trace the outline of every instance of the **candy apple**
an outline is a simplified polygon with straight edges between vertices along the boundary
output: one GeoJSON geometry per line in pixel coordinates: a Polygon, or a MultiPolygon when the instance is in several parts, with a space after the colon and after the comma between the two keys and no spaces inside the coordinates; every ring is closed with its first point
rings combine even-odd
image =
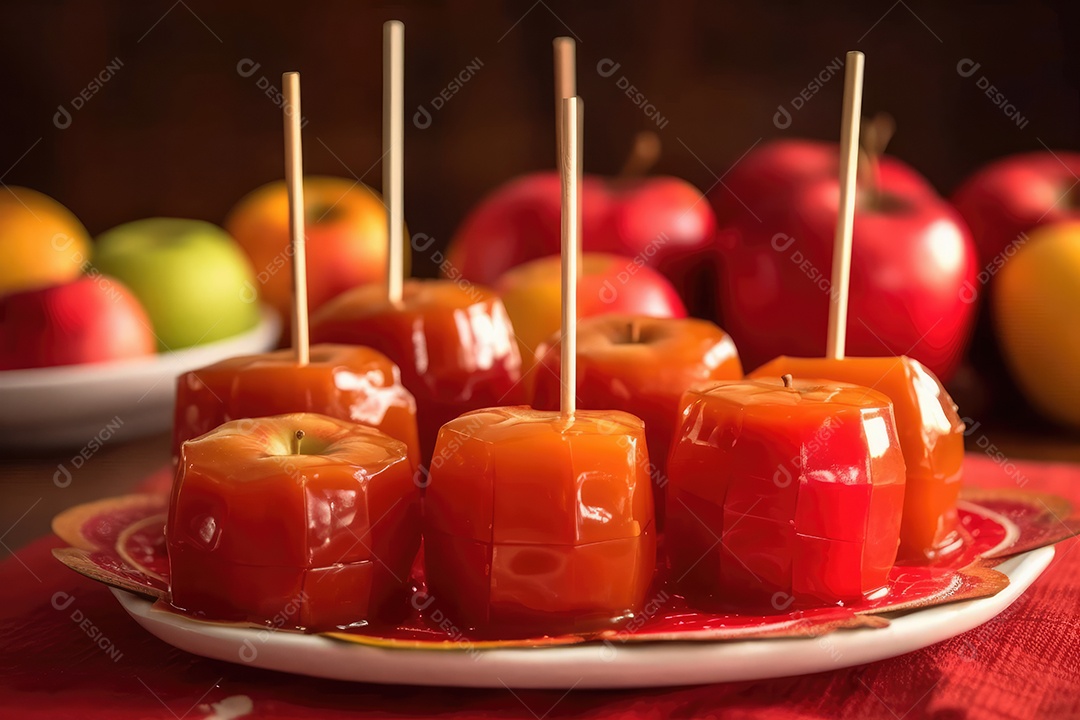
{"type": "Polygon", "coordinates": [[[413,464],[420,463],[415,400],[401,383],[399,369],[384,355],[368,347],[323,344],[310,347],[309,363],[299,366],[294,351],[289,349],[249,356],[234,357],[181,375],[177,382],[173,444],[174,455],[178,455],[181,444],[230,420],[299,412],[313,412],[374,427],[406,444],[413,464]]]}
{"type": "Polygon", "coordinates": [[[462,282],[406,280],[401,303],[389,302],[385,286],[371,285],[358,287],[333,299],[312,317],[310,331],[313,342],[364,345],[383,353],[400,368],[402,382],[415,398],[423,465],[428,466],[439,428],[463,412],[503,402],[523,402],[525,392],[520,382],[522,375],[521,360],[507,313],[498,297],[490,290],[462,282]]]}
{"type": "Polygon", "coordinates": [[[534,637],[620,628],[641,609],[653,576],[656,551],[654,520],[643,421],[624,412],[579,410],[569,423],[557,413],[518,407],[489,408],[467,413],[446,424],[440,432],[435,455],[445,460],[433,466],[424,501],[425,567],[430,594],[449,617],[482,635],[504,637],[534,637]]]}
{"type": "Polygon", "coordinates": [[[1011,244],[1017,247],[1025,243],[1024,235],[1036,227],[1066,220],[1080,220],[1080,194],[1074,186],[1080,171],[1080,153],[1048,151],[1010,156],[994,161],[975,172],[954,193],[952,201],[969,226],[979,251],[981,268],[980,281],[989,280],[1009,257],[1011,244]]]}
{"type": "MultiPolygon", "coordinates": [[[[577,298],[579,319],[611,312],[656,317],[686,317],[686,309],[671,283],[655,270],[632,258],[600,253],[585,253],[579,266],[580,275],[577,298]]],[[[501,277],[496,285],[510,318],[526,364],[531,367],[538,347],[561,327],[561,258],[557,255],[534,260],[514,268],[501,277]]]]}
{"type": "MultiPolygon", "coordinates": [[[[754,368],[775,355],[823,355],[825,348],[833,242],[839,202],[836,146],[830,145],[817,150],[802,143],[765,146],[750,153],[732,172],[731,182],[712,196],[722,225],[718,241],[722,270],[720,297],[722,324],[732,335],[747,367],[754,368]],[[815,172],[794,170],[805,155],[817,159],[815,172]]],[[[973,324],[975,306],[969,290],[976,274],[976,257],[970,234],[959,215],[906,165],[883,156],[862,171],[854,225],[847,344],[848,355],[911,355],[946,381],[959,364],[973,324]]]]}
{"type": "Polygon", "coordinates": [[[82,272],[82,267],[90,259],[90,241],[87,232],[79,220],[62,205],[46,195],[30,189],[16,186],[5,186],[6,192],[0,193],[0,259],[0,295],[37,286],[58,284],[77,278],[82,272]]]}
{"type": "Polygon", "coordinates": [[[792,605],[813,605],[858,599],[884,586],[896,557],[905,485],[905,469],[889,398],[864,386],[787,378],[734,381],[704,385],[686,392],[669,464],[670,477],[666,543],[674,579],[689,602],[698,606],[749,605],[769,612],[792,605]]]}
{"type": "MultiPolygon", "coordinates": [[[[687,303],[697,309],[699,299],[714,282],[711,249],[716,225],[713,213],[697,188],[682,179],[668,176],[608,178],[587,175],[582,182],[582,239],[584,251],[615,254],[635,258],[667,277],[682,294],[687,303]]],[[[452,240],[447,255],[450,265],[471,281],[492,284],[513,266],[560,252],[560,180],[555,172],[540,172],[513,179],[484,198],[465,218],[452,240]]]]}
{"type": "Polygon", "coordinates": [[[250,329],[259,322],[259,310],[251,265],[233,239],[219,227],[202,221],[185,219],[151,218],[123,224],[102,234],[97,240],[92,262],[101,272],[121,279],[141,301],[149,316],[161,351],[175,350],[232,336],[250,329]]]}
{"type": "Polygon", "coordinates": [[[117,280],[97,275],[84,277],[65,283],[15,292],[0,297],[0,370],[7,370],[102,362],[140,357],[154,353],[156,344],[147,315],[133,294],[117,280]]]}
{"type": "Polygon", "coordinates": [[[317,631],[394,621],[397,609],[405,607],[405,583],[420,543],[419,494],[405,444],[371,428],[316,414],[301,413],[229,422],[182,446],[166,524],[172,605],[207,620],[247,622],[317,631]]]}
{"type": "Polygon", "coordinates": [[[962,548],[957,506],[962,477],[965,426],[958,414],[956,406],[937,378],[918,362],[908,357],[846,357],[841,359],[778,357],[750,373],[752,378],[773,379],[789,374],[799,377],[819,378],[871,387],[888,397],[893,406],[897,434],[905,462],[907,477],[903,518],[900,534],[900,557],[907,563],[925,564],[956,552],[962,548]]]}
{"type": "MultiPolygon", "coordinates": [[[[386,208],[380,195],[368,186],[345,178],[318,176],[304,178],[305,228],[309,310],[314,311],[333,297],[358,285],[385,282],[388,225],[386,208]]],[[[261,297],[285,318],[289,317],[292,299],[290,240],[287,191],[283,180],[259,187],[240,200],[226,218],[225,227],[245,251],[254,266],[261,297]]]]}
{"type": "Polygon", "coordinates": [[[1029,241],[1001,268],[992,297],[992,314],[1002,350],[1010,370],[1029,401],[1048,417],[1074,428],[1080,428],[1080,262],[1080,222],[1074,221],[1040,227],[1031,233],[1029,241]]]}
{"type": "MultiPolygon", "coordinates": [[[[696,383],[715,380],[742,379],[743,373],[735,346],[727,334],[711,322],[695,319],[655,318],[615,314],[586,318],[579,322],[577,336],[577,407],[592,410],[621,410],[644,420],[650,460],[649,474],[653,481],[653,492],[658,522],[663,517],[667,470],[667,458],[683,393],[696,383]]],[[[540,367],[534,374],[533,407],[544,410],[559,409],[561,386],[561,343],[557,333],[541,346],[538,356],[540,367]]]]}

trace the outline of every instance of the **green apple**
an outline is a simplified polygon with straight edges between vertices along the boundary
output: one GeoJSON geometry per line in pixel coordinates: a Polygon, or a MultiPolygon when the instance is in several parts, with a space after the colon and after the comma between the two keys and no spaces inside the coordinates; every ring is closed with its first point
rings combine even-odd
{"type": "Polygon", "coordinates": [[[117,226],[97,237],[92,262],[97,269],[122,281],[137,297],[147,312],[156,334],[160,350],[169,351],[210,342],[238,334],[253,328],[260,321],[254,273],[249,261],[239,246],[222,228],[207,222],[189,219],[149,218],[117,226]]]}

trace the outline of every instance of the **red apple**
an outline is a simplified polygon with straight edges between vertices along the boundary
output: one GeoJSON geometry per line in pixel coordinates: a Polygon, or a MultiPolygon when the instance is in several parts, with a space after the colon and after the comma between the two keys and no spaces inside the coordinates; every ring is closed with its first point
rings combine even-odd
{"type": "Polygon", "coordinates": [[[0,298],[0,370],[8,370],[102,362],[132,358],[153,354],[157,346],[147,315],[133,294],[117,280],[101,275],[82,277],[71,282],[12,293],[0,298]]]}
{"type": "MultiPolygon", "coordinates": [[[[579,265],[580,276],[577,295],[578,317],[583,318],[612,313],[658,317],[686,317],[686,309],[672,285],[660,273],[634,258],[600,253],[585,253],[579,265]]],[[[496,286],[511,320],[526,367],[532,367],[538,347],[561,328],[561,256],[555,255],[528,262],[512,269],[498,279],[496,286]]]]}
{"type": "MultiPolygon", "coordinates": [[[[716,225],[712,210],[698,189],[684,180],[668,176],[611,179],[586,175],[582,187],[582,242],[584,251],[616,254],[637,258],[672,281],[686,302],[697,309],[712,284],[714,271],[710,249],[714,239],[716,225]]],[[[511,268],[528,261],[558,253],[561,247],[560,216],[560,179],[555,172],[538,172],[511,180],[488,195],[465,218],[451,242],[447,255],[450,265],[471,281],[490,285],[511,268]]]]}
{"type": "MultiPolygon", "coordinates": [[[[1080,220],[1080,191],[1075,187],[1080,170],[1080,153],[1046,151],[1009,156],[990,163],[969,176],[954,193],[952,201],[970,226],[979,254],[979,270],[970,292],[987,292],[992,303],[1003,308],[1012,302],[999,302],[997,277],[1029,243],[1028,235],[1039,227],[1052,224],[1067,228],[1069,222],[1080,220]]],[[[1010,412],[1023,411],[1026,398],[1036,396],[1029,392],[1021,394],[1014,379],[1019,375],[1007,367],[1002,353],[1015,354],[1015,347],[1005,347],[1010,341],[1002,338],[1001,323],[996,326],[987,311],[980,315],[975,332],[971,361],[982,385],[995,388],[993,393],[986,392],[979,398],[988,400],[992,408],[1008,408],[1010,412]]],[[[1013,296],[1027,299],[1044,288],[1033,286],[1026,288],[1027,293],[1013,296]]]]}
{"type": "Polygon", "coordinates": [[[992,162],[971,175],[952,196],[953,203],[968,224],[979,252],[981,268],[979,282],[986,283],[1011,255],[1009,248],[1026,242],[1024,235],[1039,226],[1066,220],[1080,220],[1080,192],[1075,188],[1080,171],[1080,153],[1046,151],[1011,156],[992,162]]]}
{"type": "MultiPolygon", "coordinates": [[[[744,217],[770,211],[785,204],[790,193],[796,192],[806,183],[837,177],[839,170],[837,145],[833,143],[796,139],[770,142],[756,148],[732,167],[724,177],[724,187],[715,188],[710,197],[721,228],[744,217]]],[[[894,190],[902,187],[914,194],[937,195],[929,182],[908,165],[888,155],[878,157],[878,174],[884,184],[894,190]]]]}
{"type": "MultiPolygon", "coordinates": [[[[750,153],[731,174],[728,188],[719,188],[712,197],[722,224],[717,248],[721,262],[720,300],[722,323],[734,338],[746,366],[752,369],[778,354],[820,356],[825,350],[833,242],[839,199],[837,146],[796,141],[766,145],[750,153]]],[[[862,176],[855,217],[847,330],[847,354],[857,356],[910,355],[944,379],[950,378],[960,361],[972,328],[975,307],[970,289],[976,273],[975,250],[968,229],[956,211],[913,170],[896,159],[880,157],[874,179],[862,176]]]]}

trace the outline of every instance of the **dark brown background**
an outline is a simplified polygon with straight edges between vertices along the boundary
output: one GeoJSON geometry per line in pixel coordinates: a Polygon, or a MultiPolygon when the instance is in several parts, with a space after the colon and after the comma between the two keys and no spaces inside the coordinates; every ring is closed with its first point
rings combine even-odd
{"type": "Polygon", "coordinates": [[[432,99],[470,61],[478,57],[484,67],[435,115],[428,130],[407,127],[407,214],[410,227],[446,241],[465,212],[483,193],[514,174],[547,166],[553,157],[551,38],[572,32],[579,39],[579,90],[587,102],[586,163],[591,172],[616,171],[634,132],[651,124],[615,84],[621,74],[635,84],[668,122],[660,133],[666,150],[658,170],[684,176],[705,189],[713,178],[683,144],[719,175],[757,139],[785,136],[836,137],[842,81],[838,74],[781,132],[771,122],[779,103],[787,104],[825,65],[851,48],[867,53],[865,110],[892,112],[900,127],[890,150],[918,167],[945,192],[986,159],[1048,145],[1076,149],[1080,124],[1075,12],[1064,2],[948,2],[877,0],[856,3],[610,2],[420,2],[396,5],[354,2],[269,3],[156,0],[152,2],[23,2],[5,2],[0,12],[0,60],[6,69],[7,101],[0,104],[0,173],[27,155],[2,177],[4,183],[29,185],[53,195],[79,215],[93,233],[138,217],[161,214],[220,220],[246,191],[282,175],[281,112],[255,85],[262,75],[279,86],[281,71],[302,72],[307,172],[362,175],[370,184],[380,184],[381,22],[394,16],[407,22],[407,116],[432,99]],[[124,65],[61,131],[52,122],[59,104],[67,105],[115,57],[124,65]],[[1030,122],[1021,131],[976,87],[977,76],[988,76],[1030,122]],[[976,77],[962,78],[955,69],[962,57],[982,63],[976,77]],[[600,77],[595,65],[606,57],[622,64],[614,77],[600,77]],[[236,64],[247,57],[261,64],[254,76],[241,77],[236,64]]]}

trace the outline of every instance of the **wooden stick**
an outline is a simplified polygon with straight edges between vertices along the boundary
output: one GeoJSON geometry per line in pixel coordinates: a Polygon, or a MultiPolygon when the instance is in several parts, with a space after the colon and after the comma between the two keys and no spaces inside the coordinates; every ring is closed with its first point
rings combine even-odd
{"type": "Polygon", "coordinates": [[[404,59],[404,25],[399,21],[387,21],[383,27],[383,191],[389,214],[388,230],[389,238],[387,261],[387,287],[388,299],[394,303],[401,302],[404,278],[403,211],[404,59]]]}
{"type": "Polygon", "coordinates": [[[580,250],[582,157],[584,103],[578,96],[561,100],[560,124],[564,141],[564,151],[561,163],[562,213],[562,273],[561,277],[562,317],[561,369],[561,414],[564,420],[572,420],[576,410],[577,279],[580,250]]]}
{"type": "Polygon", "coordinates": [[[309,363],[309,344],[306,257],[301,124],[300,77],[298,72],[286,72],[282,77],[284,100],[285,176],[288,193],[288,202],[293,274],[293,301],[292,342],[298,364],[303,366],[309,363]]]}
{"type": "Polygon", "coordinates": [[[576,43],[572,37],[558,37],[553,40],[554,68],[554,77],[556,141],[556,151],[557,155],[556,166],[557,172],[562,172],[562,160],[564,156],[562,145],[562,101],[567,98],[577,96],[576,83],[576,43]]]}
{"type": "Polygon", "coordinates": [[[829,314],[826,357],[841,360],[845,355],[846,333],[853,224],[857,188],[856,184],[862,96],[864,55],[860,51],[847,52],[840,146],[840,189],[839,210],[834,240],[833,258],[831,282],[832,294],[829,314]]]}

